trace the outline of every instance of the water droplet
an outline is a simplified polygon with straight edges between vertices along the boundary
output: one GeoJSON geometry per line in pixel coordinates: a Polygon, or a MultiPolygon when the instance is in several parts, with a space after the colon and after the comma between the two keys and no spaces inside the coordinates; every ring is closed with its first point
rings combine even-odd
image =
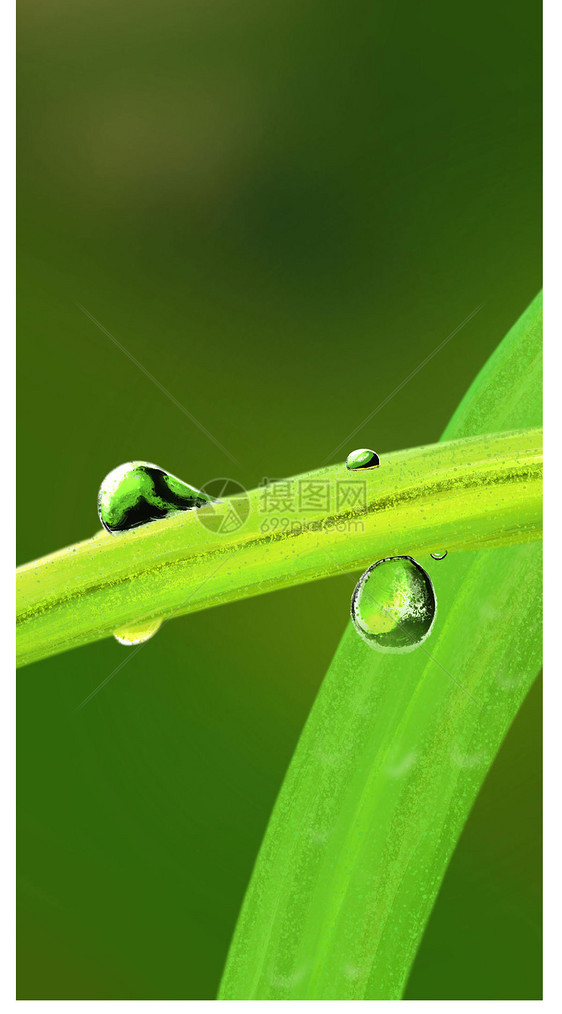
{"type": "Polygon", "coordinates": [[[363,448],[352,451],[348,456],[346,460],[346,465],[349,470],[366,470],[373,469],[380,466],[380,460],[378,454],[372,449],[363,448]]]}
{"type": "Polygon", "coordinates": [[[413,650],[427,638],[435,618],[437,605],[434,591],[429,575],[414,559],[406,556],[386,558],[375,563],[364,572],[354,590],[351,605],[351,616],[356,630],[363,640],[375,649],[386,652],[405,652],[413,650]]]}
{"type": "Polygon", "coordinates": [[[102,525],[111,533],[129,530],[153,521],[161,519],[180,511],[191,510],[209,502],[209,498],[198,490],[152,463],[133,460],[115,468],[103,479],[98,496],[98,512],[102,525]]]}
{"type": "Polygon", "coordinates": [[[162,619],[149,621],[119,629],[114,632],[115,639],[121,644],[127,646],[132,646],[141,644],[149,640],[158,630],[162,623],[162,619]]]}
{"type": "Polygon", "coordinates": [[[437,561],[443,560],[448,555],[448,551],[444,551],[435,553],[431,553],[431,558],[437,561]]]}

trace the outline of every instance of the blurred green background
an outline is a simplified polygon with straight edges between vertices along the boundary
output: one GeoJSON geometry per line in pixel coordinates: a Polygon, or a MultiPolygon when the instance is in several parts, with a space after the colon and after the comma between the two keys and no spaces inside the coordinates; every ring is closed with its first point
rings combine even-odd
{"type": "MultiPolygon", "coordinates": [[[[226,475],[248,486],[315,467],[477,306],[485,306],[351,441],[383,452],[435,441],[479,368],[540,287],[540,0],[328,3],[316,0],[19,0],[19,261],[18,564],[95,533],[97,485],[108,470],[132,457],[153,460],[195,485],[226,475]],[[235,467],[75,305],[82,303],[241,463],[235,467]]],[[[168,623],[80,712],[75,708],[123,660],[127,649],[109,640],[24,668],[18,674],[18,998],[210,998],[215,995],[233,926],[270,811],[307,713],[349,616],[350,581],[343,577],[203,612],[168,623]]],[[[540,691],[528,698],[483,789],[451,865],[410,979],[408,998],[534,998],[540,996],[540,691]]]]}

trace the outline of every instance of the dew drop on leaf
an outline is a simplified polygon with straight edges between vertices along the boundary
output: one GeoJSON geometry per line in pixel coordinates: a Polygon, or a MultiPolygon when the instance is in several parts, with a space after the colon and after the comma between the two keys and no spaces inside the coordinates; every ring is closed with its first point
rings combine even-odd
{"type": "Polygon", "coordinates": [[[428,637],[434,621],[437,605],[432,582],[426,571],[411,556],[385,558],[370,566],[361,577],[353,593],[351,605],[351,617],[357,632],[365,642],[375,649],[385,652],[407,652],[415,649],[428,637]]]}
{"type": "Polygon", "coordinates": [[[431,558],[437,561],[443,560],[448,555],[448,551],[444,551],[435,553],[431,553],[431,558]]]}
{"type": "Polygon", "coordinates": [[[127,646],[139,645],[149,640],[158,631],[163,621],[159,619],[143,623],[132,625],[126,628],[120,628],[114,632],[115,639],[121,644],[127,646]]]}
{"type": "Polygon", "coordinates": [[[102,481],[98,496],[98,512],[100,520],[105,529],[112,533],[127,531],[153,521],[162,519],[178,512],[197,508],[210,501],[205,494],[155,465],[144,461],[131,461],[115,468],[102,481]]]}
{"type": "Polygon", "coordinates": [[[367,470],[376,468],[380,466],[380,460],[378,454],[372,449],[363,448],[354,450],[347,456],[346,465],[348,470],[367,470]]]}

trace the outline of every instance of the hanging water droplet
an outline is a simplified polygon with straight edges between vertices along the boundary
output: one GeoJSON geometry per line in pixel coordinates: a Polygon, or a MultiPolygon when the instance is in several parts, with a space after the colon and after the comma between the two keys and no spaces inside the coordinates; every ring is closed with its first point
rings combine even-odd
{"type": "Polygon", "coordinates": [[[158,630],[162,624],[162,620],[158,619],[145,622],[116,630],[114,634],[115,639],[121,644],[127,646],[132,646],[141,644],[149,640],[158,630]]]}
{"type": "Polygon", "coordinates": [[[351,615],[355,628],[362,639],[372,647],[385,652],[405,652],[413,650],[427,638],[435,619],[437,603],[433,587],[428,574],[414,559],[406,556],[385,558],[370,566],[361,577],[353,593],[351,605],[351,615]]]}
{"type": "Polygon", "coordinates": [[[98,512],[102,525],[111,533],[130,530],[149,522],[161,519],[180,511],[192,510],[210,501],[208,496],[152,463],[141,461],[131,461],[115,468],[103,479],[98,496],[98,512]]]}
{"type": "Polygon", "coordinates": [[[430,554],[431,558],[437,561],[443,560],[448,554],[448,551],[444,551],[430,554]]]}
{"type": "Polygon", "coordinates": [[[352,451],[348,456],[346,460],[346,465],[349,470],[366,470],[373,469],[380,466],[380,460],[378,455],[374,450],[364,448],[352,451]]]}

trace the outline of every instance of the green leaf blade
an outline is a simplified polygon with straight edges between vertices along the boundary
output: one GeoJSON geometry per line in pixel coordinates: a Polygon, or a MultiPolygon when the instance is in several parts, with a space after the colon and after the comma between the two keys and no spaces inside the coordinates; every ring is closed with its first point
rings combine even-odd
{"type": "MultiPolygon", "coordinates": [[[[426,553],[444,544],[451,550],[465,550],[480,544],[499,545],[541,537],[542,432],[537,428],[458,440],[384,455],[380,468],[352,480],[364,491],[355,505],[337,504],[349,474],[341,464],[290,479],[296,489],[303,483],[319,485],[328,495],[329,509],[293,510],[290,527],[272,531],[269,516],[262,509],[263,488],[249,492],[248,522],[233,533],[224,534],[201,523],[202,508],[116,535],[103,534],[20,568],[17,573],[17,657],[19,666],[110,635],[117,629],[168,618],[253,595],[365,567],[375,558],[397,553],[426,553]]],[[[213,508],[216,518],[229,513],[229,501],[213,508]]]]}
{"type": "MultiPolygon", "coordinates": [[[[450,555],[441,563],[419,558],[434,578],[439,610],[432,637],[414,653],[391,657],[374,653],[348,627],[307,722],[272,815],[234,935],[219,994],[223,999],[398,999],[402,995],[414,957],[448,863],[475,797],[510,725],[541,665],[541,547],[538,543],[450,555]]],[[[541,412],[541,361],[542,299],[538,296],[479,374],[443,436],[451,439],[496,428],[538,424],[541,412]]]]}

